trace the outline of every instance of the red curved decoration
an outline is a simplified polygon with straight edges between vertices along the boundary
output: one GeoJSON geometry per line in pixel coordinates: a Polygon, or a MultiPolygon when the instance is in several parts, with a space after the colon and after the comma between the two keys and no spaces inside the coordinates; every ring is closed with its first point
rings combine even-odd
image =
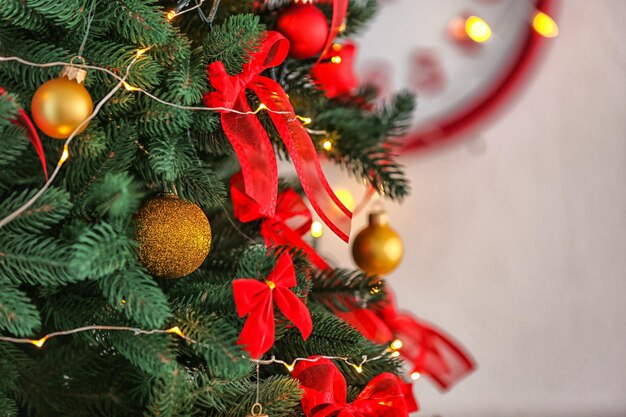
{"type": "MultiPolygon", "coordinates": [[[[469,106],[465,106],[458,111],[454,113],[434,127],[430,126],[424,129],[418,129],[410,133],[401,140],[400,151],[405,152],[411,152],[422,151],[450,143],[462,133],[466,132],[477,126],[479,121],[484,122],[493,117],[497,110],[502,107],[529,77],[538,62],[538,57],[549,40],[538,34],[529,26],[528,34],[518,56],[513,60],[509,69],[504,72],[498,82],[493,83],[491,91],[484,95],[469,106]]],[[[559,0],[538,0],[534,6],[538,10],[553,17],[558,8],[559,0]]]]}

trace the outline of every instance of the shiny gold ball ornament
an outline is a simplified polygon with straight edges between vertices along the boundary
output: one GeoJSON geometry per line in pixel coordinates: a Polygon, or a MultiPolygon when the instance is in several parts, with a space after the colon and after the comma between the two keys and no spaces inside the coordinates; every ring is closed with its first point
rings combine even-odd
{"type": "Polygon", "coordinates": [[[396,269],[402,259],[403,253],[403,243],[398,233],[389,226],[386,211],[377,211],[369,214],[369,225],[358,233],[353,243],[352,249],[353,257],[357,265],[365,272],[372,275],[386,275],[396,269]]]}
{"type": "Polygon", "coordinates": [[[134,216],[134,221],[136,229],[135,238],[138,243],[138,256],[140,261],[152,275],[163,278],[179,278],[190,274],[200,266],[209,253],[212,237],[210,224],[206,216],[200,207],[187,201],[182,200],[174,195],[166,195],[149,200],[143,204],[134,216]]]}
{"type": "MultiPolygon", "coordinates": [[[[51,137],[58,139],[66,139],[86,119],[93,113],[93,102],[89,93],[83,84],[86,74],[84,70],[69,65],[64,68],[59,77],[46,82],[38,88],[32,100],[31,111],[34,122],[41,131],[51,137]]],[[[86,123],[78,130],[77,134],[83,131],[90,123],[86,123]]]]}

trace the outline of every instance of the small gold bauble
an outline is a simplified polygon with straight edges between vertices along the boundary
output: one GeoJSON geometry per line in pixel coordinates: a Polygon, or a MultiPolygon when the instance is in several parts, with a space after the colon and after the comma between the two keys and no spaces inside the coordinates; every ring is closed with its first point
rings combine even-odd
{"type": "MultiPolygon", "coordinates": [[[[58,139],[65,139],[93,112],[93,104],[90,94],[84,86],[76,80],[72,80],[62,75],[43,84],[38,88],[33,97],[31,109],[33,119],[38,128],[48,136],[58,139]]],[[[82,132],[89,124],[85,123],[77,133],[82,132]]]]}
{"type": "Polygon", "coordinates": [[[369,225],[358,233],[353,243],[352,249],[353,257],[357,265],[365,272],[371,275],[385,275],[393,271],[399,264],[403,255],[403,244],[399,235],[389,226],[386,213],[382,211],[370,213],[369,218],[369,225]]]}
{"type": "Polygon", "coordinates": [[[190,274],[201,265],[209,252],[212,238],[210,224],[202,209],[198,206],[172,195],[166,195],[149,200],[139,209],[134,218],[136,229],[135,238],[138,243],[138,257],[141,262],[151,274],[163,278],[179,278],[190,274]]]}

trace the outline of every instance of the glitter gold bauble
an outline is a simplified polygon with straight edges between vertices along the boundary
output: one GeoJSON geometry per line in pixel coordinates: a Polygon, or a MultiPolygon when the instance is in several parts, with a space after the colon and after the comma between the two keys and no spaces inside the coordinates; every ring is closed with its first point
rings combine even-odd
{"type": "Polygon", "coordinates": [[[353,243],[352,249],[353,257],[357,265],[365,272],[372,275],[386,275],[396,269],[402,259],[403,253],[403,244],[399,235],[389,226],[386,213],[383,211],[378,211],[369,214],[369,225],[358,233],[353,243]]]}
{"type": "Polygon", "coordinates": [[[141,262],[151,274],[163,278],[179,278],[190,274],[201,265],[209,252],[211,243],[211,228],[208,220],[201,208],[194,204],[183,200],[173,195],[167,195],[152,199],[143,204],[135,215],[134,220],[136,229],[135,236],[138,246],[138,257],[141,262]]]}
{"type": "MultiPolygon", "coordinates": [[[[40,86],[33,97],[31,109],[33,119],[38,128],[48,136],[58,139],[65,139],[93,112],[93,104],[91,96],[82,83],[86,72],[68,65],[63,71],[59,77],[48,81],[40,86]]],[[[89,124],[85,123],[77,133],[82,132],[89,124]]]]}

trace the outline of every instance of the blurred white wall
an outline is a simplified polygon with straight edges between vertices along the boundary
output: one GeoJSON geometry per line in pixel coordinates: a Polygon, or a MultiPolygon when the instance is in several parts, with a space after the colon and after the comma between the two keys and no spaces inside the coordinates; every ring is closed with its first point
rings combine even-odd
{"type": "MultiPolygon", "coordinates": [[[[425,380],[418,381],[417,392],[423,411],[417,415],[453,417],[596,416],[626,416],[626,35],[626,0],[564,0],[558,21],[561,30],[539,72],[505,115],[482,132],[477,140],[432,153],[404,157],[414,192],[404,205],[388,205],[392,225],[403,235],[407,255],[399,270],[389,278],[402,306],[448,330],[471,350],[481,368],[446,395],[441,395],[425,380]]],[[[346,266],[352,266],[348,248],[327,233],[321,243],[321,251],[346,266]]],[[[359,186],[328,166],[334,185],[347,186],[358,194],[359,186]]],[[[365,215],[355,219],[355,232],[363,226],[365,215]]]]}

